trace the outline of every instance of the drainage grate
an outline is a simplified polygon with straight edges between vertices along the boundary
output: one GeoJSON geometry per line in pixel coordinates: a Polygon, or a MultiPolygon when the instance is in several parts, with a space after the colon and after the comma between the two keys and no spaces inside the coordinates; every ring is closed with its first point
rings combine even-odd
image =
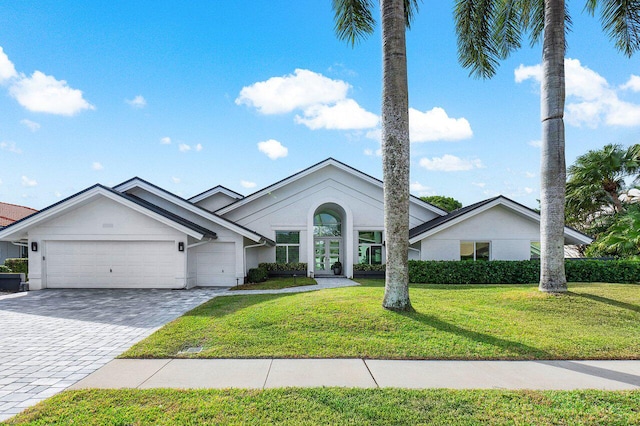
{"type": "Polygon", "coordinates": [[[182,353],[187,354],[198,353],[202,351],[203,349],[203,347],[192,347],[188,348],[179,352],[179,354],[182,353]]]}

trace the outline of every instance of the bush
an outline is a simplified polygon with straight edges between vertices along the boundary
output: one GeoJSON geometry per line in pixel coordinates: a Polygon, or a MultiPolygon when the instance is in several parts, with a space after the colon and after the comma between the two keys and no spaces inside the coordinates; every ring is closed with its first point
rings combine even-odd
{"type": "Polygon", "coordinates": [[[10,273],[12,272],[10,268],[4,265],[0,265],[0,273],[10,273]]]}
{"type": "Polygon", "coordinates": [[[382,264],[378,265],[374,264],[354,264],[353,266],[353,270],[356,271],[377,271],[384,272],[386,269],[386,265],[382,264]]]}
{"type": "MultiPolygon", "coordinates": [[[[539,282],[540,260],[519,261],[409,261],[409,281],[414,283],[451,284],[510,284],[533,283],[539,282]]],[[[640,282],[640,261],[614,260],[609,261],[597,260],[565,260],[567,282],[596,282],[629,283],[640,282]]]]}
{"type": "Polygon", "coordinates": [[[257,266],[264,269],[268,272],[296,271],[307,271],[307,263],[302,263],[298,262],[296,263],[283,263],[285,264],[277,263],[261,263],[257,266]]]}
{"type": "Polygon", "coordinates": [[[4,261],[4,266],[8,267],[12,272],[17,273],[23,273],[28,274],[28,258],[9,258],[4,261]]]}
{"type": "Polygon", "coordinates": [[[268,277],[268,271],[261,267],[257,267],[259,268],[250,268],[247,274],[247,282],[250,283],[258,283],[262,282],[267,281],[268,277]]]}

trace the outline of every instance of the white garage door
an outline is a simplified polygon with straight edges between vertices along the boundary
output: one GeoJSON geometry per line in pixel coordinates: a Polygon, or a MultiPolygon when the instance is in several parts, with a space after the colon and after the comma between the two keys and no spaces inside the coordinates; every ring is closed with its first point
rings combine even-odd
{"type": "Polygon", "coordinates": [[[170,288],[175,286],[176,263],[178,259],[178,252],[173,241],[47,241],[45,254],[46,274],[46,287],[51,288],[170,288]]]}
{"type": "Polygon", "coordinates": [[[220,243],[216,242],[214,243],[206,244],[193,248],[194,252],[188,255],[196,255],[196,269],[197,279],[196,281],[198,286],[219,286],[236,285],[236,262],[235,243],[231,242],[220,243]]]}

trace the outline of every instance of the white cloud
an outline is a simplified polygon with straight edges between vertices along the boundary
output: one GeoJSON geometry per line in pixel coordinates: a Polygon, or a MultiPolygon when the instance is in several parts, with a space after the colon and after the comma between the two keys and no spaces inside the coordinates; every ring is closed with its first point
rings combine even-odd
{"type": "Polygon", "coordinates": [[[85,109],[95,109],[95,107],[87,102],[83,97],[82,91],[70,88],[65,80],[57,80],[52,76],[48,76],[39,71],[35,71],[30,78],[21,74],[20,78],[10,86],[9,91],[11,95],[25,108],[29,111],[71,116],[76,114],[85,109]]]}
{"type": "Polygon", "coordinates": [[[351,98],[338,101],[335,105],[318,104],[307,107],[303,112],[304,116],[296,115],[295,120],[298,124],[303,124],[313,130],[322,128],[329,129],[345,130],[354,129],[365,129],[377,126],[379,119],[377,115],[367,111],[351,98]]]}
{"type": "Polygon", "coordinates": [[[281,77],[273,77],[265,81],[255,83],[242,89],[239,96],[234,102],[239,105],[245,105],[255,107],[261,114],[279,114],[291,112],[297,109],[303,109],[310,106],[320,104],[331,104],[346,98],[350,85],[343,81],[330,79],[318,73],[302,69],[296,69],[294,73],[281,77]]]}
{"type": "Polygon", "coordinates": [[[424,196],[435,195],[435,193],[432,188],[429,187],[424,185],[417,181],[410,184],[410,190],[411,192],[416,194],[419,196],[424,196]]]}
{"type": "Polygon", "coordinates": [[[524,191],[526,194],[530,194],[534,192],[534,189],[529,187],[525,187],[524,190],[524,191]]]}
{"type": "Polygon", "coordinates": [[[171,178],[172,180],[175,184],[179,184],[181,181],[181,179],[177,177],[173,177],[171,178]]]}
{"type": "MultiPolygon", "coordinates": [[[[618,96],[618,90],[631,89],[631,90],[640,89],[640,78],[636,79],[633,74],[628,82],[618,89],[612,88],[604,77],[580,63],[577,59],[565,58],[565,65],[566,102],[565,118],[567,123],[574,126],[585,126],[596,129],[603,121],[605,125],[616,126],[640,126],[640,105],[621,100],[618,96]]],[[[534,66],[528,66],[520,65],[514,72],[516,82],[519,83],[531,78],[540,84],[542,76],[542,69],[539,64],[534,66]]]]}
{"type": "Polygon", "coordinates": [[[17,73],[13,63],[9,59],[7,55],[4,52],[2,47],[0,47],[0,82],[1,84],[4,80],[8,80],[17,76],[17,73]]]}
{"type": "Polygon", "coordinates": [[[145,99],[142,95],[138,95],[131,99],[125,99],[125,102],[128,104],[132,107],[137,109],[141,109],[145,107],[147,103],[145,99]]]}
{"type": "Polygon", "coordinates": [[[15,142],[0,142],[0,150],[6,151],[18,154],[22,154],[22,150],[17,147],[15,142]]]}
{"type": "Polygon", "coordinates": [[[55,191],[54,194],[55,197],[57,198],[61,198],[62,196],[62,195],[59,191],[55,191]]]}
{"type": "Polygon", "coordinates": [[[195,151],[199,152],[202,151],[203,147],[199,142],[195,147],[195,151]]]}
{"type": "Polygon", "coordinates": [[[191,146],[187,145],[189,144],[180,143],[178,147],[179,151],[182,152],[187,152],[191,150],[191,146]]]}
{"type": "Polygon", "coordinates": [[[640,76],[635,75],[631,75],[630,78],[627,83],[626,83],[620,87],[623,90],[630,90],[634,92],[640,92],[640,76]]]}
{"type": "Polygon", "coordinates": [[[480,188],[484,188],[486,185],[486,183],[482,182],[472,182],[472,186],[473,185],[480,188]]]}
{"type": "Polygon", "coordinates": [[[529,178],[533,178],[537,175],[534,173],[530,172],[526,171],[528,172],[525,172],[525,177],[529,178]]]}
{"type": "Polygon", "coordinates": [[[93,162],[92,165],[92,169],[96,171],[99,171],[104,169],[103,165],[99,162],[93,162]]]}
{"type": "Polygon", "coordinates": [[[424,168],[431,171],[442,171],[446,172],[461,171],[467,171],[476,168],[482,168],[484,167],[480,159],[462,159],[452,155],[446,154],[442,157],[435,157],[431,159],[426,158],[422,158],[419,163],[424,168]]]}
{"type": "Polygon", "coordinates": [[[540,140],[532,140],[528,142],[528,146],[529,145],[536,148],[541,148],[542,144],[542,141],[540,140]]]}
{"type": "Polygon", "coordinates": [[[367,156],[372,156],[374,155],[374,151],[371,149],[368,148],[364,150],[364,154],[367,156]]]}
{"type": "Polygon", "coordinates": [[[171,143],[171,138],[169,137],[164,137],[160,139],[160,143],[164,145],[172,144],[171,143]]]}
{"type": "Polygon", "coordinates": [[[247,188],[253,188],[257,186],[258,185],[254,182],[242,180],[241,181],[240,183],[242,187],[247,188]]]}
{"type": "Polygon", "coordinates": [[[267,155],[270,159],[275,160],[279,158],[285,158],[288,154],[288,148],[282,145],[279,141],[272,139],[260,142],[257,144],[259,151],[267,155]]]}
{"type": "Polygon", "coordinates": [[[28,177],[23,175],[21,178],[21,180],[22,186],[27,187],[33,187],[37,186],[37,181],[33,179],[28,178],[28,177]]]}
{"type": "Polygon", "coordinates": [[[433,109],[424,112],[411,108],[409,110],[410,136],[411,142],[424,142],[444,140],[449,141],[465,139],[471,138],[473,134],[470,124],[465,118],[450,118],[447,114],[445,110],[439,107],[434,107],[433,109]]]}
{"type": "Polygon", "coordinates": [[[41,127],[39,123],[26,119],[24,119],[19,122],[22,124],[26,127],[33,132],[35,132],[41,128],[39,127],[41,127]]]}

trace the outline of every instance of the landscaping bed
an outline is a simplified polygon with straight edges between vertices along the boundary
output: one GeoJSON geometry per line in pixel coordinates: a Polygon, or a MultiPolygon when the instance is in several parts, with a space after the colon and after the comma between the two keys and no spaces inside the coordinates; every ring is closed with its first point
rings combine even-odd
{"type": "Polygon", "coordinates": [[[214,299],[187,313],[134,346],[120,357],[146,358],[198,357],[203,358],[265,357],[318,358],[461,359],[640,359],[640,286],[632,284],[569,284],[569,294],[556,296],[539,292],[536,285],[412,285],[410,292],[415,313],[400,313],[384,310],[381,306],[384,289],[384,280],[361,280],[361,286],[294,294],[231,296],[214,299]],[[198,354],[178,355],[183,347],[202,346],[203,350],[198,354]]]}
{"type": "Polygon", "coordinates": [[[229,290],[265,290],[280,289],[304,286],[317,285],[317,283],[314,279],[303,276],[297,277],[288,276],[280,277],[270,277],[267,281],[258,283],[249,283],[233,287],[229,290]]]}

